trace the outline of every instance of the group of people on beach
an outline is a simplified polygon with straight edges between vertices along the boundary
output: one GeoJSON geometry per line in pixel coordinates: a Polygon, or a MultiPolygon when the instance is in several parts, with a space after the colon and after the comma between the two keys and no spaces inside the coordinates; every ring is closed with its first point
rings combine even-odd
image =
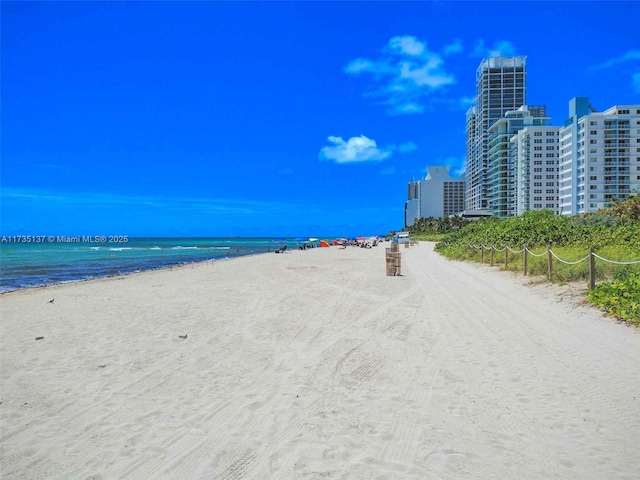
{"type": "Polygon", "coordinates": [[[314,248],[319,248],[316,244],[312,243],[306,244],[308,243],[303,243],[305,244],[299,245],[298,249],[300,250],[304,250],[314,248]]]}

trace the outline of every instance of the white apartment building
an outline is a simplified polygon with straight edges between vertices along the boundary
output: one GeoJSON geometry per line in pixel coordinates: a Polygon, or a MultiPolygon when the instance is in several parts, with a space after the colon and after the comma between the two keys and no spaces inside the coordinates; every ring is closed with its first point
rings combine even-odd
{"type": "Polygon", "coordinates": [[[569,102],[569,118],[560,130],[559,181],[559,210],[561,214],[572,215],[591,212],[611,206],[611,201],[615,198],[622,200],[640,192],[640,104],[615,106],[599,113],[590,105],[587,97],[576,97],[569,102]]]}
{"type": "Polygon", "coordinates": [[[470,210],[480,210],[488,208],[488,186],[487,182],[488,162],[487,156],[489,135],[488,128],[505,115],[507,111],[515,110],[526,103],[526,56],[517,57],[495,57],[482,60],[476,72],[476,105],[467,111],[467,123],[466,127],[467,143],[465,209],[470,210]]]}
{"type": "Polygon", "coordinates": [[[559,213],[558,183],[559,157],[559,136],[561,126],[537,125],[535,126],[528,126],[519,131],[510,138],[512,164],[515,166],[515,184],[513,190],[513,196],[515,203],[514,215],[520,215],[526,211],[533,210],[550,209],[555,213],[559,213]]]}
{"type": "Polygon", "coordinates": [[[450,176],[448,166],[429,166],[427,170],[427,174],[424,180],[413,181],[408,184],[408,199],[405,205],[405,227],[413,226],[416,219],[431,217],[437,218],[461,213],[464,208],[465,182],[464,178],[455,178],[450,176]]]}
{"type": "MultiPolygon", "coordinates": [[[[528,106],[524,105],[515,110],[507,111],[503,117],[499,119],[488,128],[487,173],[487,189],[488,209],[493,216],[500,217],[509,217],[515,215],[517,191],[515,187],[516,181],[516,159],[511,153],[510,141],[513,135],[527,126],[544,125],[551,118],[546,116],[546,106],[528,106]]],[[[535,149],[542,148],[536,145],[535,149]]]]}

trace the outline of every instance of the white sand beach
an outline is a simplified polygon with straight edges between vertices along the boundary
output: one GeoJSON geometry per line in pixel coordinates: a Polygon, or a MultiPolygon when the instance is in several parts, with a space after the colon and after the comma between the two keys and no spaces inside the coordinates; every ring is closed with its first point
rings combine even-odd
{"type": "Polygon", "coordinates": [[[566,287],[526,284],[529,280],[482,266],[447,261],[434,252],[432,243],[402,248],[402,277],[385,276],[385,248],[330,248],[246,257],[108,279],[13,292],[1,296],[0,475],[2,479],[387,479],[639,479],[640,465],[640,331],[600,315],[566,287]]]}

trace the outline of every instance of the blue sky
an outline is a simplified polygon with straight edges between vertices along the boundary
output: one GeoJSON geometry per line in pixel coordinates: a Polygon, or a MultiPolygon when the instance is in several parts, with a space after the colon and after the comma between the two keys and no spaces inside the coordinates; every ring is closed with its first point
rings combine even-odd
{"type": "Polygon", "coordinates": [[[258,236],[335,236],[384,233],[402,227],[407,182],[425,176],[425,165],[449,165],[453,174],[463,173],[465,152],[465,113],[475,94],[475,71],[483,56],[526,55],[528,74],[527,104],[545,104],[555,126],[564,122],[572,96],[588,96],[596,109],[640,102],[640,2],[102,2],[1,2],[1,234],[5,235],[258,236]]]}

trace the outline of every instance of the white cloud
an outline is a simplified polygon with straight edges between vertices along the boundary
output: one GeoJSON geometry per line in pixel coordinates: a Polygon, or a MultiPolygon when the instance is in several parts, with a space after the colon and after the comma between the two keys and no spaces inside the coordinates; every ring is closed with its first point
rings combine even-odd
{"type": "Polygon", "coordinates": [[[491,47],[487,47],[483,39],[479,39],[475,44],[472,56],[484,58],[497,57],[510,57],[516,55],[516,49],[512,42],[504,40],[496,41],[491,47]]]}
{"type": "Polygon", "coordinates": [[[116,194],[97,192],[67,192],[59,193],[42,190],[22,189],[2,189],[2,199],[4,203],[15,200],[27,201],[44,205],[57,211],[64,212],[68,209],[84,208],[88,211],[101,212],[105,211],[110,212],[129,208],[133,205],[141,208],[153,207],[145,211],[174,212],[178,215],[195,211],[210,215],[233,214],[254,214],[279,211],[284,206],[276,202],[243,200],[235,198],[207,198],[185,197],[145,196],[130,194],[116,194]]]}
{"type": "Polygon", "coordinates": [[[426,49],[426,44],[420,41],[416,38],[412,36],[397,36],[392,38],[391,38],[388,44],[389,49],[394,53],[398,55],[419,56],[423,55],[426,49]]]}
{"type": "MultiPolygon", "coordinates": [[[[632,86],[637,93],[640,93],[640,71],[638,71],[636,65],[640,64],[640,50],[630,50],[616,57],[609,59],[602,63],[590,67],[589,70],[593,71],[611,68],[624,63],[631,63],[631,68],[633,72],[631,75],[631,82],[632,86]]],[[[629,74],[629,68],[624,71],[619,71],[618,74],[629,74]]]]}
{"type": "Polygon", "coordinates": [[[475,104],[476,100],[476,97],[474,96],[470,96],[468,97],[460,97],[459,101],[461,105],[468,106],[475,104]]]}
{"type": "Polygon", "coordinates": [[[459,99],[459,103],[460,107],[464,109],[468,109],[469,106],[475,105],[476,101],[476,97],[460,97],[459,99]]]}
{"type": "Polygon", "coordinates": [[[407,80],[409,81],[396,84],[396,85],[406,90],[410,86],[437,88],[451,83],[451,77],[445,74],[436,73],[438,69],[443,62],[440,58],[430,58],[427,63],[421,65],[417,65],[413,62],[404,61],[398,63],[400,69],[399,76],[399,80],[407,80]]]}
{"type": "Polygon", "coordinates": [[[358,58],[350,62],[345,68],[345,72],[352,74],[357,74],[365,72],[371,73],[377,76],[385,74],[392,74],[394,70],[391,66],[381,63],[362,58],[358,58]]]}
{"type": "Polygon", "coordinates": [[[380,149],[377,145],[375,141],[361,134],[359,137],[351,137],[346,141],[341,137],[329,136],[327,140],[334,145],[323,147],[320,151],[319,157],[324,160],[334,161],[336,163],[350,163],[373,162],[385,160],[392,155],[392,151],[388,149],[380,149]]]}
{"type": "Polygon", "coordinates": [[[393,115],[414,114],[420,114],[424,112],[425,108],[424,106],[413,103],[400,103],[402,104],[392,106],[389,111],[389,114],[393,115]]]}
{"type": "Polygon", "coordinates": [[[391,157],[394,152],[407,153],[417,150],[417,146],[414,142],[410,141],[397,145],[393,144],[389,144],[384,147],[379,147],[375,141],[361,134],[359,137],[352,137],[345,141],[342,137],[330,136],[327,139],[334,145],[323,147],[320,151],[319,157],[324,160],[329,160],[340,163],[377,162],[391,157]]]}
{"type": "Polygon", "coordinates": [[[345,72],[356,74],[362,72],[369,71],[372,66],[372,62],[366,59],[360,58],[351,61],[345,68],[345,72]]]}
{"type": "MultiPolygon", "coordinates": [[[[360,58],[351,61],[345,68],[346,73],[356,75],[366,73],[373,74],[375,85],[364,95],[383,99],[383,104],[388,105],[390,114],[414,114],[423,113],[425,109],[424,103],[427,97],[447,86],[456,83],[454,75],[447,72],[441,55],[428,49],[427,44],[413,36],[404,35],[391,38],[386,47],[382,51],[382,57],[375,60],[360,58]]],[[[444,51],[448,54],[461,50],[461,43],[457,42],[446,47],[444,51]]]]}
{"type": "Polygon", "coordinates": [[[463,45],[462,40],[458,39],[453,42],[453,43],[448,45],[443,48],[442,54],[445,56],[456,53],[461,53],[463,50],[463,45]]]}
{"type": "Polygon", "coordinates": [[[590,67],[591,70],[606,69],[614,66],[619,64],[631,61],[640,61],[640,50],[630,50],[621,55],[617,57],[612,58],[600,64],[590,67]]]}
{"type": "Polygon", "coordinates": [[[397,150],[401,153],[405,153],[409,152],[414,151],[417,149],[417,145],[413,142],[410,141],[405,143],[398,146],[397,150]]]}

